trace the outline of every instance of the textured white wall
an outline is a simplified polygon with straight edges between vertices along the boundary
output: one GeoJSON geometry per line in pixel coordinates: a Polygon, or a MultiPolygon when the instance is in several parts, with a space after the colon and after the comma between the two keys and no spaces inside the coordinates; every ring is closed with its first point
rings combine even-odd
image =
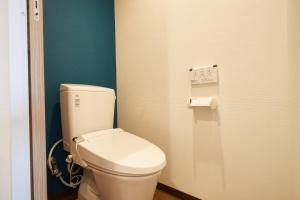
{"type": "Polygon", "coordinates": [[[10,152],[11,154],[10,147],[10,121],[9,90],[9,64],[8,35],[8,0],[1,0],[0,3],[0,64],[0,110],[0,133],[1,137],[0,142],[0,148],[1,146],[0,155],[1,164],[0,171],[0,199],[7,200],[11,200],[11,163],[10,152]]]}
{"type": "Polygon", "coordinates": [[[8,9],[9,7],[9,54],[10,58],[9,62],[10,68],[10,96],[11,114],[10,118],[11,122],[11,154],[12,194],[12,200],[31,200],[31,191],[30,160],[30,145],[29,122],[29,99],[28,66],[27,29],[27,0],[9,0],[8,9]]]}
{"type": "Polygon", "coordinates": [[[198,197],[209,200],[292,200],[292,134],[290,105],[291,97],[290,89],[291,79],[288,63],[287,0],[232,0],[224,1],[212,0],[208,1],[190,0],[142,0],[116,0],[117,63],[118,115],[119,126],[131,132],[148,139],[162,148],[167,154],[168,164],[161,177],[161,182],[198,197]],[[187,71],[192,66],[198,66],[218,63],[220,72],[220,81],[218,85],[204,86],[190,86],[187,71]],[[205,109],[189,109],[186,105],[186,98],[191,95],[196,96],[219,95],[219,108],[216,113],[205,109]]]}
{"type": "Polygon", "coordinates": [[[26,0],[4,0],[0,2],[0,92],[0,133],[1,137],[0,144],[1,149],[0,154],[1,165],[0,170],[0,199],[3,200],[27,200],[31,199],[30,170],[30,151],[29,128],[29,116],[28,77],[27,34],[26,0]]]}
{"type": "Polygon", "coordinates": [[[288,10],[289,22],[289,61],[291,69],[292,84],[291,87],[293,98],[291,103],[292,107],[291,108],[293,116],[293,120],[294,140],[294,145],[295,149],[294,154],[294,168],[293,175],[295,183],[294,188],[294,200],[300,199],[300,122],[299,124],[300,116],[300,12],[299,14],[300,8],[300,0],[288,0],[289,4],[288,10]]]}

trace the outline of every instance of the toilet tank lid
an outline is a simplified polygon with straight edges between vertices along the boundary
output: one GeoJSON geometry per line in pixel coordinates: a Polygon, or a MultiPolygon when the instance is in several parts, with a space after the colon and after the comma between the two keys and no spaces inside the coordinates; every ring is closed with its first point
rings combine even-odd
{"type": "Polygon", "coordinates": [[[103,87],[91,85],[77,84],[61,84],[60,86],[60,90],[61,92],[66,91],[84,91],[95,92],[99,92],[114,93],[114,90],[110,88],[103,87]]]}

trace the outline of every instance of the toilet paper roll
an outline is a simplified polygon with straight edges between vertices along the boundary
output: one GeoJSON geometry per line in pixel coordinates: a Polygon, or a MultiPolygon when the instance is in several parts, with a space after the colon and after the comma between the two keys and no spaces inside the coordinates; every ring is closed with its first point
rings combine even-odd
{"type": "Polygon", "coordinates": [[[188,100],[188,105],[191,107],[208,107],[212,109],[216,109],[217,107],[217,102],[215,97],[189,97],[188,100]]]}

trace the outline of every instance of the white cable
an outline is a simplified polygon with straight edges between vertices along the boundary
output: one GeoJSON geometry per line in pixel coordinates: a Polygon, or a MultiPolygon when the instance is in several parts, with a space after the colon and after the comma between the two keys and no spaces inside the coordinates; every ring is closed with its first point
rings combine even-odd
{"type": "Polygon", "coordinates": [[[69,171],[70,175],[70,183],[74,185],[75,186],[79,185],[81,181],[82,175],[77,175],[73,177],[73,173],[74,175],[73,170],[74,163],[72,163],[70,169],[70,173],[69,171]],[[74,184],[73,179],[76,178],[76,182],[74,184]]]}
{"type": "Polygon", "coordinates": [[[61,138],[60,140],[59,140],[54,144],[50,150],[48,157],[48,165],[52,173],[53,170],[51,162],[51,159],[53,152],[57,145],[63,141],[61,138]]]}
{"type": "Polygon", "coordinates": [[[54,168],[51,161],[52,159],[52,155],[54,150],[57,146],[57,145],[63,141],[64,140],[60,139],[54,144],[50,150],[48,157],[48,166],[52,174],[53,175],[54,175],[65,185],[69,187],[75,188],[81,183],[82,175],[80,175],[72,176],[74,175],[78,173],[79,173],[81,168],[79,167],[75,170],[73,172],[73,168],[74,164],[72,159],[72,156],[70,156],[71,160],[70,158],[67,163],[67,170],[69,174],[70,180],[69,178],[69,183],[64,180],[62,176],[62,173],[57,169],[59,168],[54,169],[54,168]],[[75,181],[73,180],[76,179],[75,181]],[[56,170],[58,171],[55,171],[56,170]]]}
{"type": "MultiPolygon", "coordinates": [[[[78,167],[77,169],[72,172],[72,175],[75,174],[79,173],[81,169],[81,167],[78,167]]],[[[69,173],[70,174],[71,174],[71,163],[68,163],[67,165],[67,169],[69,173]]]]}

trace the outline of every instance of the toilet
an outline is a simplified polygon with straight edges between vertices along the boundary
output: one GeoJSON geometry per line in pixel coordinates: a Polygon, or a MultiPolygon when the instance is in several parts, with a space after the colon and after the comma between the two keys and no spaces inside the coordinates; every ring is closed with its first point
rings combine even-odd
{"type": "Polygon", "coordinates": [[[61,115],[62,120],[63,138],[64,149],[70,153],[74,162],[83,168],[83,175],[79,189],[78,196],[78,200],[152,200],[156,189],[157,182],[162,170],[166,164],[166,157],[162,150],[157,146],[146,140],[119,128],[113,128],[115,98],[115,93],[113,89],[103,87],[86,85],[72,84],[61,84],[60,89],[61,115]]]}

